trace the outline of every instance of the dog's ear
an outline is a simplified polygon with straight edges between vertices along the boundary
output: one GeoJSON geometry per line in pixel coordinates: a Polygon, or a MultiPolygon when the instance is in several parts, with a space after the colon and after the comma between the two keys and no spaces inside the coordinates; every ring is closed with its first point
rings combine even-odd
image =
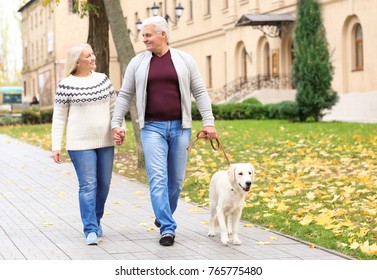
{"type": "Polygon", "coordinates": [[[228,177],[229,179],[232,183],[235,182],[236,178],[235,176],[236,166],[232,164],[228,170],[228,177]]]}

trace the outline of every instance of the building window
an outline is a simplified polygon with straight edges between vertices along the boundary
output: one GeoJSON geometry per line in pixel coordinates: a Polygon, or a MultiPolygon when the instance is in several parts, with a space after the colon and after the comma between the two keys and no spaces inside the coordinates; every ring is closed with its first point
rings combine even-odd
{"type": "Polygon", "coordinates": [[[247,82],[247,63],[248,55],[245,48],[243,48],[242,52],[241,71],[241,75],[242,83],[247,82]]]}
{"type": "Polygon", "coordinates": [[[264,47],[264,56],[263,54],[264,60],[264,66],[263,73],[266,79],[270,79],[271,73],[271,68],[270,70],[271,65],[270,52],[270,48],[269,43],[266,43],[264,47]]]}
{"type": "Polygon", "coordinates": [[[35,46],[36,50],[36,64],[38,67],[39,63],[39,58],[40,54],[39,43],[40,42],[36,41],[36,48],[35,46]]]}
{"type": "Polygon", "coordinates": [[[228,9],[229,5],[228,1],[230,0],[223,0],[223,9],[228,9]]]}
{"type": "Polygon", "coordinates": [[[24,60],[24,66],[28,66],[30,63],[29,59],[28,48],[26,47],[24,47],[24,56],[25,56],[23,60],[24,60]]]}
{"type": "Polygon", "coordinates": [[[362,28],[360,24],[357,24],[356,28],[355,29],[355,37],[354,35],[355,41],[355,69],[358,70],[363,70],[363,35],[362,28]]]}
{"type": "Polygon", "coordinates": [[[207,0],[207,8],[206,15],[210,15],[211,13],[211,0],[207,0]]]}
{"type": "Polygon", "coordinates": [[[193,1],[191,0],[189,2],[189,20],[193,20],[193,1]]]}
{"type": "Polygon", "coordinates": [[[276,77],[275,78],[279,76],[279,49],[275,49],[273,50],[272,51],[272,77],[276,77]]]}
{"type": "Polygon", "coordinates": [[[44,50],[43,37],[40,42],[41,54],[41,61],[43,64],[44,56],[44,50]]]}
{"type": "Polygon", "coordinates": [[[206,58],[207,64],[207,88],[212,88],[212,58],[211,56],[207,56],[206,58]]]}
{"type": "Polygon", "coordinates": [[[30,54],[31,60],[31,67],[34,67],[34,56],[35,58],[34,51],[34,45],[32,42],[31,47],[31,56],[30,54]]]}

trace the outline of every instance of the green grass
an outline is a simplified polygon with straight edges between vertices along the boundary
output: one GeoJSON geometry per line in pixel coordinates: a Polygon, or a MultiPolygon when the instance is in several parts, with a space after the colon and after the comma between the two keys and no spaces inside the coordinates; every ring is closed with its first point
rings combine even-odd
{"type": "MultiPolygon", "coordinates": [[[[216,125],[220,140],[231,162],[251,162],[256,167],[256,179],[251,192],[247,197],[246,206],[243,212],[243,219],[256,224],[294,236],[319,246],[335,250],[352,256],[359,259],[377,259],[377,124],[327,123],[291,123],[284,121],[261,121],[243,120],[241,121],[217,121],[216,125]]],[[[216,170],[228,168],[228,164],[221,150],[213,151],[209,142],[200,139],[189,152],[187,172],[182,195],[186,200],[195,202],[200,206],[208,207],[208,187],[211,176],[216,170]]],[[[116,157],[114,171],[131,179],[146,183],[145,171],[136,169],[137,156],[131,124],[127,123],[128,132],[125,145],[116,149],[116,157]]],[[[50,150],[50,125],[0,127],[0,132],[50,150]]],[[[201,127],[201,122],[194,122],[192,140],[201,127]]]]}

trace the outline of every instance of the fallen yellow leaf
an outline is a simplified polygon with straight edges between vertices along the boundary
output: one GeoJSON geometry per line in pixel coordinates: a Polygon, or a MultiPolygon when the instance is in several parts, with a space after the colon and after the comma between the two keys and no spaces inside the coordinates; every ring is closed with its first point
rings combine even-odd
{"type": "Polygon", "coordinates": [[[315,199],[315,195],[314,192],[310,192],[306,194],[306,197],[310,200],[311,200],[315,199]]]}
{"type": "Polygon", "coordinates": [[[300,222],[301,225],[306,226],[310,224],[313,220],[313,215],[311,214],[307,214],[300,222]]]}
{"type": "Polygon", "coordinates": [[[192,212],[202,212],[202,210],[198,208],[191,208],[187,211],[192,212]]]}
{"type": "Polygon", "coordinates": [[[257,242],[256,243],[256,244],[261,245],[266,245],[272,243],[268,241],[259,241],[257,242]]]}
{"type": "Polygon", "coordinates": [[[248,228],[252,228],[253,226],[253,224],[251,224],[247,223],[249,224],[244,224],[243,227],[248,228]]]}
{"type": "Polygon", "coordinates": [[[359,248],[360,244],[359,246],[359,242],[358,244],[355,240],[350,246],[350,249],[357,250],[355,249],[359,248]]]}

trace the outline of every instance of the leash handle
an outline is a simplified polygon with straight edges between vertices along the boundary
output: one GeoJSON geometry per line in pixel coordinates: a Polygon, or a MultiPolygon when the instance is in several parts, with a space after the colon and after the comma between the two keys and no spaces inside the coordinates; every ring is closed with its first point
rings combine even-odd
{"type": "MultiPolygon", "coordinates": [[[[212,139],[210,141],[212,149],[217,151],[220,147],[221,148],[226,159],[229,165],[231,165],[230,161],[223,147],[217,136],[217,138],[213,140],[215,140],[217,144],[217,146],[216,148],[212,139]]],[[[206,133],[204,130],[200,130],[197,134],[195,139],[187,148],[188,151],[192,148],[197,141],[197,140],[202,139],[206,139],[206,133]]]]}

